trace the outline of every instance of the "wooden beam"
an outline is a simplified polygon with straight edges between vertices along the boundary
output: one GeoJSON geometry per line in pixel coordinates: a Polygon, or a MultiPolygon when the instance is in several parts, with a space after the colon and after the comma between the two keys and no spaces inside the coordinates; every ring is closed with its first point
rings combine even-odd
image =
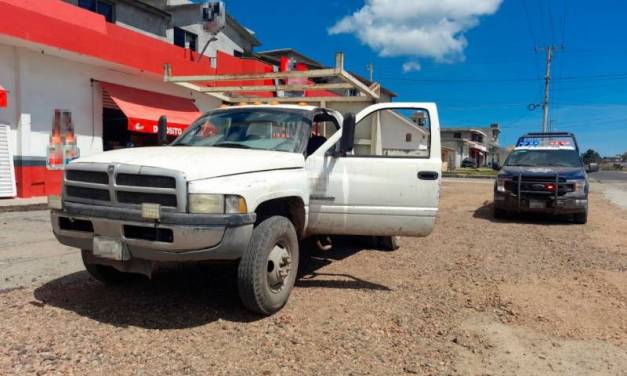
{"type": "Polygon", "coordinates": [[[334,97],[331,96],[327,97],[253,97],[228,97],[228,102],[235,103],[247,102],[252,103],[258,102],[263,103],[270,103],[274,102],[281,103],[319,103],[323,101],[327,102],[373,102],[372,98],[365,96],[353,96],[349,97],[341,96],[334,97]]]}
{"type": "Polygon", "coordinates": [[[340,75],[344,80],[350,83],[355,86],[358,90],[370,97],[375,99],[379,99],[379,95],[359,80],[347,72],[343,70],[340,74],[340,75]]]}
{"type": "MultiPolygon", "coordinates": [[[[191,83],[185,82],[176,82],[173,84],[198,92],[200,92],[202,88],[197,85],[191,83]]],[[[230,101],[229,97],[224,95],[221,93],[208,93],[206,94],[212,96],[215,98],[222,101],[230,101]]]]}
{"type": "Polygon", "coordinates": [[[269,86],[271,85],[249,86],[228,86],[212,87],[198,86],[198,91],[205,92],[236,92],[249,91],[249,92],[288,91],[323,90],[350,89],[354,87],[351,83],[330,83],[328,84],[318,84],[306,85],[302,84],[286,85],[277,85],[269,86]]]}
{"type": "Polygon", "coordinates": [[[304,71],[274,72],[264,73],[242,74],[203,75],[191,76],[176,76],[164,75],[165,81],[170,82],[215,81],[250,81],[259,80],[280,79],[303,78],[326,77],[338,76],[341,72],[333,67],[329,69],[323,69],[304,71]]]}

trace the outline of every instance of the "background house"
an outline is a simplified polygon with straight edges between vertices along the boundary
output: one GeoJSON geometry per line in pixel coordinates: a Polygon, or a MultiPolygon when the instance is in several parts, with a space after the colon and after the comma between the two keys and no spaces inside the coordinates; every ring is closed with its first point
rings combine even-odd
{"type": "Polygon", "coordinates": [[[491,166],[493,163],[502,164],[502,154],[500,151],[499,140],[500,130],[499,125],[495,123],[487,127],[449,127],[441,128],[441,139],[442,145],[454,150],[454,154],[449,155],[448,162],[455,167],[460,167],[463,159],[469,158],[475,161],[476,165],[481,166],[491,166]]]}

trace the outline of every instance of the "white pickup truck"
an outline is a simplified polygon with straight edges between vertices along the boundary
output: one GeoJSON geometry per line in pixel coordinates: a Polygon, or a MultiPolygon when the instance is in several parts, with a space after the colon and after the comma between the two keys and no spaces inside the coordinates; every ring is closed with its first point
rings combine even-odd
{"type": "MultiPolygon", "coordinates": [[[[158,262],[189,262],[213,260],[238,262],[238,287],[242,302],[249,310],[269,315],[284,306],[295,283],[299,260],[299,241],[309,237],[333,235],[363,235],[379,237],[387,247],[393,247],[395,236],[426,236],[432,231],[438,208],[441,168],[439,120],[435,103],[387,103],[371,105],[355,115],[343,116],[334,110],[310,106],[286,105],[255,105],[220,108],[204,114],[170,145],[116,150],[78,159],[70,163],[65,170],[62,197],[50,197],[51,219],[55,236],[63,244],[81,249],[84,266],[94,278],[106,283],[121,283],[132,273],[150,274],[158,262]],[[379,139],[386,131],[386,119],[419,111],[430,129],[424,143],[404,153],[390,153],[356,139],[356,134],[367,134],[379,139]]],[[[403,132],[401,142],[410,142],[403,132]]]]}

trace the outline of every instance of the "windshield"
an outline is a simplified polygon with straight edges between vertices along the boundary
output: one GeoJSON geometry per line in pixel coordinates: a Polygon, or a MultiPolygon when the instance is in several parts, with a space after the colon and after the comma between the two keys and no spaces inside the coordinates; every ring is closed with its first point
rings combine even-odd
{"type": "Polygon", "coordinates": [[[507,159],[504,165],[507,166],[519,166],[542,167],[582,167],[581,161],[579,156],[575,150],[514,150],[507,159]]]}
{"type": "Polygon", "coordinates": [[[173,146],[194,146],[223,147],[266,150],[303,153],[310,133],[311,121],[307,116],[307,111],[297,110],[254,108],[218,110],[208,113],[197,120],[178,138],[173,142],[173,146]]]}

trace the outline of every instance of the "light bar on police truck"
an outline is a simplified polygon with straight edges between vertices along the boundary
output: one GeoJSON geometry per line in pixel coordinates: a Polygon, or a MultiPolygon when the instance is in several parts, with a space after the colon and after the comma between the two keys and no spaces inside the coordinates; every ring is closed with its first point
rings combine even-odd
{"type": "Polygon", "coordinates": [[[521,137],[518,141],[516,145],[515,149],[520,150],[526,149],[543,150],[575,150],[575,146],[573,140],[569,137],[532,137],[521,137]]]}

